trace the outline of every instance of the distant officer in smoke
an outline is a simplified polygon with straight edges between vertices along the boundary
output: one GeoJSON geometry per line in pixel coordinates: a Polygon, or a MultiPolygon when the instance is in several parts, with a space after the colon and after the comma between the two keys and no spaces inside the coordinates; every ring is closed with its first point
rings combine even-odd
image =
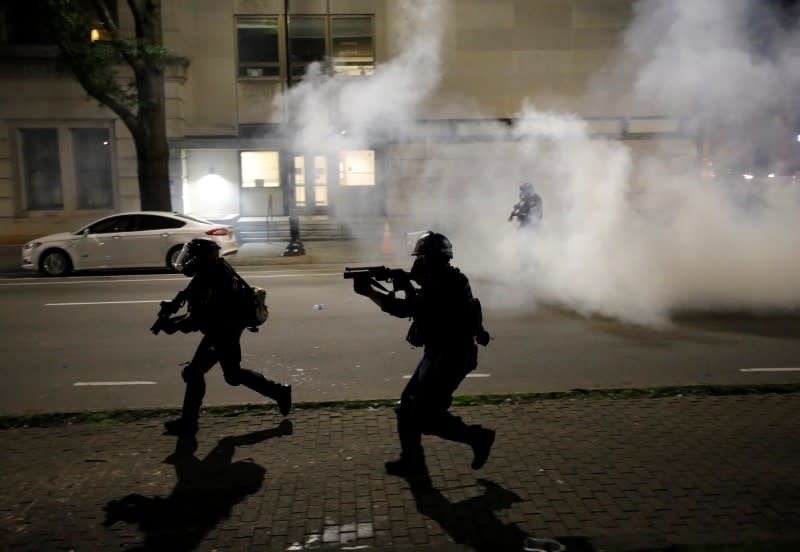
{"type": "Polygon", "coordinates": [[[376,282],[370,278],[354,278],[354,291],[367,297],[392,316],[414,318],[406,338],[413,346],[424,346],[424,354],[413,375],[403,391],[396,411],[399,437],[402,451],[399,460],[385,462],[386,472],[391,475],[407,476],[424,475],[427,471],[421,439],[423,433],[470,445],[473,451],[472,469],[480,469],[487,461],[496,431],[476,425],[468,425],[449,412],[453,394],[463,380],[477,365],[477,343],[485,346],[489,341],[489,335],[483,328],[480,302],[473,297],[467,277],[449,263],[453,256],[451,242],[443,234],[427,232],[417,241],[413,254],[416,258],[410,272],[404,282],[395,281],[395,286],[404,292],[404,298],[396,297],[394,293],[384,293],[372,286],[376,282]],[[418,284],[418,288],[411,284],[412,280],[418,284]]]}
{"type": "Polygon", "coordinates": [[[236,293],[236,278],[233,270],[219,254],[219,246],[213,239],[197,238],[185,244],[175,265],[184,275],[192,278],[188,286],[171,302],[161,303],[164,313],[177,312],[185,300],[188,305],[188,315],[167,318],[161,317],[151,330],[156,333],[161,330],[170,335],[178,331],[186,333],[200,331],[203,337],[192,359],[182,372],[186,387],[181,417],[168,421],[164,425],[167,433],[177,435],[197,433],[199,413],[206,388],[204,375],[219,361],[226,383],[235,386],[242,385],[276,401],[282,415],[286,416],[291,408],[291,386],[277,383],[267,379],[264,375],[241,367],[241,352],[240,339],[246,325],[237,306],[236,293]]]}
{"type": "Polygon", "coordinates": [[[515,218],[518,220],[520,228],[530,227],[537,227],[541,222],[543,214],[542,200],[538,193],[535,192],[531,183],[525,183],[520,186],[519,201],[514,206],[508,220],[511,221],[515,218]]]}

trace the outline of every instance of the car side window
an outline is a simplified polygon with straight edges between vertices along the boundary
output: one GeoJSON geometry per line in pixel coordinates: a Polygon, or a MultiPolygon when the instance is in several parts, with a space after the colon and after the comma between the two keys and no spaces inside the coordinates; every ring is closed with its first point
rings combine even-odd
{"type": "Polygon", "coordinates": [[[139,215],[133,229],[137,231],[156,230],[178,228],[184,226],[184,222],[176,219],[154,215],[139,215]]]}
{"type": "Polygon", "coordinates": [[[128,231],[131,224],[131,217],[126,215],[120,215],[101,220],[88,227],[89,234],[98,234],[122,232],[128,231]]]}

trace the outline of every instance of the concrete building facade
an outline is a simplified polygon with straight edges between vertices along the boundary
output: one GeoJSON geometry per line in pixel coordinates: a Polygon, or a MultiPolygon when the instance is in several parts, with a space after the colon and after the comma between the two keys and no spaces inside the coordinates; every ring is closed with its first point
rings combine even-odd
{"type": "MultiPolygon", "coordinates": [[[[298,113],[285,92],[307,81],[306,70],[317,60],[318,78],[336,77],[350,83],[367,82],[407,48],[418,23],[406,11],[424,3],[389,0],[162,0],[164,45],[182,61],[167,67],[167,122],[171,151],[171,190],[173,210],[216,220],[279,219],[293,213],[357,227],[360,221],[380,221],[388,217],[402,227],[415,225],[411,194],[421,191],[429,180],[462,160],[488,155],[513,158],[513,144],[521,138],[512,125],[521,105],[530,102],[541,110],[576,114],[592,135],[616,137],[645,150],[656,142],[672,141],[687,160],[695,153],[692,137],[661,112],[634,111],[620,94],[599,103],[585,99],[597,73],[615,56],[633,13],[633,0],[460,0],[443,2],[437,37],[438,75],[430,91],[414,108],[414,125],[405,125],[403,135],[331,147],[305,147],[289,132],[298,113]]],[[[113,112],[90,98],[71,75],[57,68],[55,47],[20,39],[9,2],[0,2],[5,30],[0,37],[0,234],[6,242],[19,243],[30,236],[73,229],[109,213],[139,208],[135,146],[126,128],[113,112]]],[[[133,27],[123,4],[118,9],[121,28],[133,27]]],[[[354,93],[351,102],[364,101],[354,93]]],[[[509,202],[515,198],[512,181],[509,202]]]]}

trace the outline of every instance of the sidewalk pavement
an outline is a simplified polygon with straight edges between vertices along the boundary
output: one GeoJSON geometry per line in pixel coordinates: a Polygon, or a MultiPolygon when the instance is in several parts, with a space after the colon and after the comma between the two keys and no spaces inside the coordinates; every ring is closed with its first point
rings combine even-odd
{"type": "Polygon", "coordinates": [[[521,551],[526,536],[551,537],[567,545],[567,552],[597,550],[665,550],[667,546],[760,542],[763,546],[746,550],[800,550],[800,394],[761,394],[729,396],[681,396],[658,398],[568,398],[516,401],[453,407],[467,421],[495,428],[498,436],[487,465],[473,472],[469,446],[424,436],[431,485],[383,474],[383,462],[396,456],[398,448],[393,411],[386,406],[354,408],[300,405],[284,420],[273,407],[243,409],[227,415],[204,410],[196,441],[162,435],[160,418],[148,418],[122,423],[81,423],[0,430],[0,550],[218,550],[287,551],[292,550],[521,551]]]}

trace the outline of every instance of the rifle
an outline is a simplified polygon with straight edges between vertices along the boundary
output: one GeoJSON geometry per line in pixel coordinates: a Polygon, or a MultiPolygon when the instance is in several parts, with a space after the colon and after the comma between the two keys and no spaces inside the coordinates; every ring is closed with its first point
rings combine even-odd
{"type": "Polygon", "coordinates": [[[173,322],[185,318],[185,315],[174,319],[170,317],[178,312],[185,302],[186,298],[185,289],[177,294],[173,300],[169,301],[161,301],[157,319],[150,330],[156,336],[162,330],[169,334],[175,333],[173,330],[173,322]]]}
{"type": "Polygon", "coordinates": [[[515,217],[519,218],[526,217],[530,210],[530,206],[525,201],[521,201],[515,204],[510,215],[509,216],[508,221],[511,221],[515,217]]]}
{"type": "Polygon", "coordinates": [[[356,279],[365,278],[370,279],[372,284],[384,291],[391,293],[401,290],[408,292],[414,288],[410,285],[411,278],[411,274],[402,269],[396,268],[389,268],[385,266],[371,266],[367,267],[346,267],[343,275],[344,279],[356,279]],[[378,282],[392,282],[394,291],[390,291],[378,282]]]}

